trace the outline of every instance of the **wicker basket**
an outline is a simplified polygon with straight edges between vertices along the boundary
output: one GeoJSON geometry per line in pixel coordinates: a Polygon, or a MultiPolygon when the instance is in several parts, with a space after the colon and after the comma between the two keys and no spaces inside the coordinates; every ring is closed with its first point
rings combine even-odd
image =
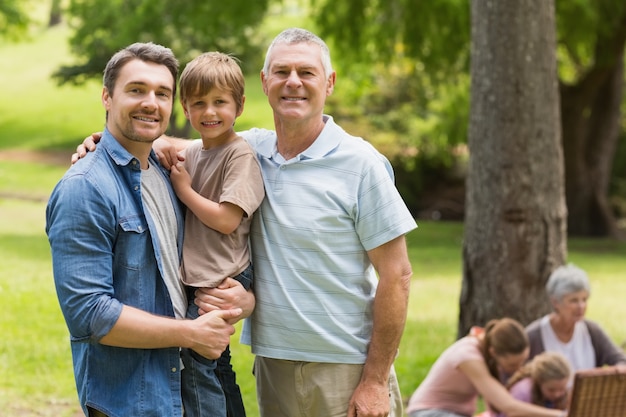
{"type": "Polygon", "coordinates": [[[579,371],[575,374],[571,400],[568,417],[626,417],[626,374],[623,368],[620,370],[615,367],[605,367],[588,370],[579,371]]]}

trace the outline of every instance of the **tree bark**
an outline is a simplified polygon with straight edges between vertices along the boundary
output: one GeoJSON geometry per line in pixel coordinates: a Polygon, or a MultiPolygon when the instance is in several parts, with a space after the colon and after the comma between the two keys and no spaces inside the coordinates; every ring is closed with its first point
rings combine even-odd
{"type": "Polygon", "coordinates": [[[458,336],[464,336],[472,325],[483,325],[491,318],[512,317],[525,324],[550,310],[544,286],[551,271],[566,260],[566,212],[558,85],[556,66],[556,46],[554,0],[512,1],[472,0],[471,5],[471,19],[472,35],[470,116],[468,142],[470,154],[466,193],[465,234],[463,249],[463,280],[460,301],[458,336]]]}

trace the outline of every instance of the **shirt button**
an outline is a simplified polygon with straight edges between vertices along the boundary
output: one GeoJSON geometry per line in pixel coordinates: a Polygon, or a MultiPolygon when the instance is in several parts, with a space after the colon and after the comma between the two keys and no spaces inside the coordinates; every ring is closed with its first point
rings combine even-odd
{"type": "Polygon", "coordinates": [[[134,189],[136,192],[139,188],[139,186],[135,186],[134,189]]]}
{"type": "Polygon", "coordinates": [[[174,367],[170,370],[173,372],[176,372],[177,370],[178,369],[174,367]]]}

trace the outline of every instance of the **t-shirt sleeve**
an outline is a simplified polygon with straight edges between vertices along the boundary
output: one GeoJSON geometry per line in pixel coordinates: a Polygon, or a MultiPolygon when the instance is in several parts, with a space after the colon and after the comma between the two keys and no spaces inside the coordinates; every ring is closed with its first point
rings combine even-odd
{"type": "Polygon", "coordinates": [[[531,396],[532,382],[531,378],[524,378],[513,385],[509,390],[512,396],[517,399],[524,402],[529,403],[531,402],[531,396]]]}

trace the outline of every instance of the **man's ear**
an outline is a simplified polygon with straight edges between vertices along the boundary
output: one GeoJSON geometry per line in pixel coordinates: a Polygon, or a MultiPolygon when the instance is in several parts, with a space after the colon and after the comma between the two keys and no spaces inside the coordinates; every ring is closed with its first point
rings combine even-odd
{"type": "Polygon", "coordinates": [[[331,75],[328,77],[326,91],[326,95],[329,96],[333,93],[336,79],[336,72],[333,71],[331,75]]]}
{"type": "Polygon", "coordinates": [[[262,72],[261,70],[260,75],[262,86],[263,91],[266,96],[268,95],[268,92],[266,86],[266,79],[265,75],[263,71],[262,72]]]}
{"type": "Polygon", "coordinates": [[[110,95],[107,87],[103,87],[101,98],[103,106],[107,112],[110,110],[111,102],[111,95],[110,95]]]}

